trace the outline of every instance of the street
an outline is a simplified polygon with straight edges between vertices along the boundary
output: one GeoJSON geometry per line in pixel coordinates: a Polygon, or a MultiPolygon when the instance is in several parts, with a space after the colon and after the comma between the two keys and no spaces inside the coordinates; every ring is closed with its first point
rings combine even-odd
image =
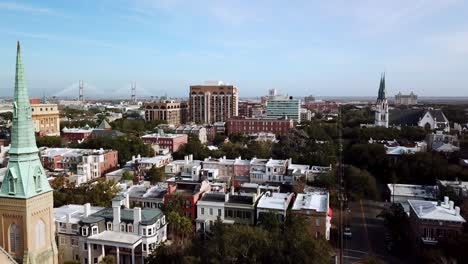
{"type": "Polygon", "coordinates": [[[383,219],[377,217],[384,207],[384,203],[365,200],[359,200],[361,201],[350,202],[349,205],[350,212],[346,211],[344,213],[344,224],[351,226],[352,237],[344,239],[344,263],[353,263],[369,255],[376,256],[388,263],[402,263],[390,255],[385,248],[384,240],[385,234],[385,228],[383,223],[383,219]]]}

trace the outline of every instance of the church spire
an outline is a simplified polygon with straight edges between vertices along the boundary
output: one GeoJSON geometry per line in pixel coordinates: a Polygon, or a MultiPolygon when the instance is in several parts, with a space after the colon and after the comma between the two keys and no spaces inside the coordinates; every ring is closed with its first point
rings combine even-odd
{"type": "Polygon", "coordinates": [[[385,82],[385,72],[383,72],[381,77],[379,87],[378,96],[377,100],[382,100],[386,99],[386,95],[385,82]]]}
{"type": "Polygon", "coordinates": [[[21,55],[20,43],[18,42],[17,48],[16,67],[15,85],[14,89],[13,118],[11,132],[11,145],[9,153],[10,157],[7,170],[0,191],[0,197],[5,196],[19,198],[28,198],[45,192],[52,191],[47,179],[45,172],[39,159],[38,150],[36,143],[30,103],[27,89],[24,78],[24,73],[21,55]]]}
{"type": "Polygon", "coordinates": [[[15,155],[37,153],[38,151],[36,144],[30,105],[27,87],[24,78],[24,72],[21,54],[20,42],[18,41],[17,47],[16,66],[15,85],[14,92],[13,115],[11,145],[10,154],[15,155]]]}

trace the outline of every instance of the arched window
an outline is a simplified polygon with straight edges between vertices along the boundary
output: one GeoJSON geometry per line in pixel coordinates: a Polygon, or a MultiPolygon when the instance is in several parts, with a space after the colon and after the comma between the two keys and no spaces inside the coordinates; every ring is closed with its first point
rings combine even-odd
{"type": "Polygon", "coordinates": [[[35,239],[36,247],[39,249],[44,247],[46,243],[46,229],[45,222],[41,219],[40,219],[36,222],[35,229],[35,239]]]}
{"type": "Polygon", "coordinates": [[[15,224],[11,224],[9,228],[9,240],[10,252],[13,253],[19,254],[20,253],[21,241],[21,236],[19,227],[15,224]]]}

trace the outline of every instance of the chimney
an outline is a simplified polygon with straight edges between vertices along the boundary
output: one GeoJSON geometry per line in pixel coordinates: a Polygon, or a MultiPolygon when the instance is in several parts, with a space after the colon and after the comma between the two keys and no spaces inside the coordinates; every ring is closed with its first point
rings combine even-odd
{"type": "Polygon", "coordinates": [[[225,202],[228,202],[229,200],[229,193],[226,193],[225,196],[225,202]]]}
{"type": "Polygon", "coordinates": [[[188,156],[184,156],[185,165],[186,164],[188,164],[189,157],[188,156]]]}
{"type": "Polygon", "coordinates": [[[449,197],[448,196],[444,196],[444,205],[447,206],[448,206],[449,202],[449,197]]]}
{"type": "Polygon", "coordinates": [[[66,219],[67,223],[70,223],[71,219],[71,217],[72,213],[69,213],[66,215],[66,219]]]}
{"type": "Polygon", "coordinates": [[[113,206],[113,231],[119,232],[120,226],[121,212],[121,210],[120,206],[113,206]]]}
{"type": "Polygon", "coordinates": [[[133,210],[133,232],[137,234],[139,233],[139,225],[141,221],[142,216],[141,212],[141,208],[139,207],[134,207],[133,210]]]}
{"type": "Polygon", "coordinates": [[[193,154],[190,154],[189,157],[189,161],[192,162],[193,160],[193,154]]]}
{"type": "Polygon", "coordinates": [[[88,217],[91,213],[91,207],[90,203],[86,203],[85,205],[84,203],[84,217],[88,217]]]}
{"type": "Polygon", "coordinates": [[[421,214],[422,216],[423,212],[423,206],[419,206],[419,214],[421,214]]]}
{"type": "Polygon", "coordinates": [[[460,208],[461,207],[457,206],[455,208],[455,215],[458,216],[460,215],[460,208]]]}
{"type": "Polygon", "coordinates": [[[454,202],[452,201],[450,201],[449,204],[450,205],[449,208],[451,210],[455,209],[454,208],[454,202]]]}
{"type": "Polygon", "coordinates": [[[135,162],[135,156],[133,154],[132,158],[132,162],[135,162]]]}
{"type": "Polygon", "coordinates": [[[231,190],[231,195],[234,195],[235,193],[234,186],[231,186],[230,192],[231,190]]]}
{"type": "Polygon", "coordinates": [[[138,159],[141,159],[141,155],[139,153],[137,156],[138,159]]]}

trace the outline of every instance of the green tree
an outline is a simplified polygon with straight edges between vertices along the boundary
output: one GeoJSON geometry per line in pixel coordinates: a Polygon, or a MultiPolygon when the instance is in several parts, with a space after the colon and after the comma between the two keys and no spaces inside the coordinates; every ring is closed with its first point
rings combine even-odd
{"type": "Polygon", "coordinates": [[[384,224],[392,238],[393,244],[392,250],[396,255],[401,256],[405,256],[410,252],[412,248],[410,235],[411,231],[410,225],[408,217],[401,204],[393,203],[390,207],[383,210],[378,216],[384,219],[384,224]]]}
{"type": "Polygon", "coordinates": [[[134,176],[133,175],[130,171],[127,170],[126,169],[122,175],[122,179],[125,180],[129,181],[133,180],[134,176]]]}
{"type": "Polygon", "coordinates": [[[374,177],[370,173],[365,170],[362,170],[352,166],[351,166],[346,169],[345,176],[345,182],[349,193],[351,198],[357,200],[366,198],[367,199],[372,199],[374,200],[378,198],[378,190],[376,182],[374,177]]]}
{"type": "Polygon", "coordinates": [[[165,179],[164,167],[158,168],[154,166],[147,172],[147,176],[151,183],[151,184],[155,184],[159,182],[164,181],[165,179]]]}
{"type": "Polygon", "coordinates": [[[98,263],[101,264],[115,264],[116,262],[116,260],[114,256],[112,255],[106,255],[106,257],[105,255],[103,259],[102,257],[102,260],[98,263]]]}
{"type": "Polygon", "coordinates": [[[131,135],[126,135],[116,138],[87,138],[83,143],[79,145],[80,148],[97,149],[101,148],[106,149],[113,149],[118,151],[118,155],[119,163],[122,166],[134,156],[138,154],[142,156],[154,156],[154,151],[150,145],[144,143],[141,138],[131,135]]]}
{"type": "Polygon", "coordinates": [[[90,203],[96,206],[108,207],[111,206],[111,200],[121,191],[117,184],[113,181],[108,181],[104,179],[99,179],[99,180],[82,184],[80,186],[73,188],[63,188],[54,190],[54,207],[59,207],[63,205],[70,204],[79,204],[90,203]]]}
{"type": "Polygon", "coordinates": [[[175,152],[172,155],[174,159],[184,159],[184,156],[191,154],[193,155],[193,159],[199,160],[203,160],[209,156],[209,151],[207,147],[203,144],[200,142],[199,138],[192,135],[190,135],[188,139],[188,143],[183,145],[175,152]]]}
{"type": "Polygon", "coordinates": [[[64,147],[64,142],[62,138],[61,137],[49,136],[45,136],[43,137],[36,137],[36,142],[38,147],[46,147],[59,148],[64,147]]]}

